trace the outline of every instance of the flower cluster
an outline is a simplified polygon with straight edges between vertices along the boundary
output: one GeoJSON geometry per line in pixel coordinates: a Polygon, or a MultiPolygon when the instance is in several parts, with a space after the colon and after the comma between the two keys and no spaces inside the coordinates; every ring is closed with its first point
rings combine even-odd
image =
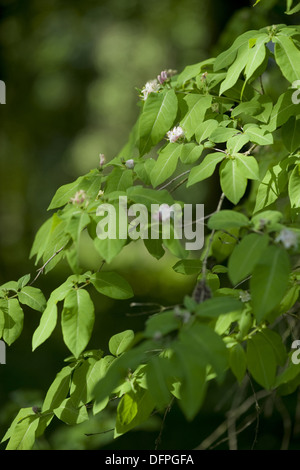
{"type": "Polygon", "coordinates": [[[181,138],[184,138],[185,135],[183,130],[180,126],[176,126],[178,127],[175,127],[167,133],[167,136],[170,143],[174,143],[181,138]]]}
{"type": "Polygon", "coordinates": [[[160,86],[159,82],[155,79],[147,82],[144,87],[141,91],[143,98],[143,100],[146,100],[148,97],[150,93],[156,93],[159,91],[160,87],[160,86]]]}
{"type": "Polygon", "coordinates": [[[81,190],[77,191],[74,197],[69,200],[75,205],[82,205],[86,200],[87,202],[87,195],[85,191],[84,190],[81,190]]]}

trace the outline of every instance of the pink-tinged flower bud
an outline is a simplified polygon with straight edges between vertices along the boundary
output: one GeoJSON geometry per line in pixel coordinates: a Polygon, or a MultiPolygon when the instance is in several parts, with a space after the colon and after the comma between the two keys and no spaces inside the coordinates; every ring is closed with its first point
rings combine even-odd
{"type": "Polygon", "coordinates": [[[163,71],[159,74],[161,75],[158,75],[157,79],[160,84],[162,85],[168,78],[168,74],[166,70],[163,71]]]}
{"type": "Polygon", "coordinates": [[[125,165],[127,169],[133,169],[135,164],[133,159],[130,159],[126,161],[125,164],[125,165]]]}
{"type": "Polygon", "coordinates": [[[87,196],[85,191],[84,190],[81,190],[77,191],[74,197],[69,200],[75,205],[81,205],[87,200],[87,196]]]}
{"type": "Polygon", "coordinates": [[[181,138],[184,138],[185,135],[183,129],[179,126],[177,127],[175,127],[167,133],[168,141],[169,139],[170,143],[174,143],[181,138]]]}
{"type": "Polygon", "coordinates": [[[99,164],[101,169],[104,164],[105,164],[106,160],[105,156],[104,154],[100,154],[99,157],[99,164]]]}

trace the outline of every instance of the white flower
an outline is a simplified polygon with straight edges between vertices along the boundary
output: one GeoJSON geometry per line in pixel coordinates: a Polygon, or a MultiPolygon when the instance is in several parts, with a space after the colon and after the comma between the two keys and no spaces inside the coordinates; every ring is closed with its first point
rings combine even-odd
{"type": "Polygon", "coordinates": [[[84,203],[86,201],[87,197],[86,192],[84,190],[81,190],[77,191],[74,197],[69,200],[75,205],[80,205],[84,203]]]}
{"type": "Polygon", "coordinates": [[[183,129],[179,126],[177,127],[175,127],[167,133],[168,140],[172,143],[174,143],[179,139],[184,137],[184,133],[183,129]]]}
{"type": "Polygon", "coordinates": [[[153,214],[153,219],[157,221],[161,221],[163,222],[169,220],[172,214],[173,209],[172,208],[172,207],[167,204],[161,204],[159,209],[160,210],[153,214]]]}
{"type": "Polygon", "coordinates": [[[143,100],[146,100],[149,94],[152,93],[156,93],[159,91],[160,87],[160,85],[156,79],[147,82],[141,92],[143,96],[143,100]]]}
{"type": "Polygon", "coordinates": [[[239,299],[240,297],[240,299],[243,303],[248,302],[251,300],[251,296],[249,292],[245,291],[244,292],[240,292],[239,299]]]}
{"type": "Polygon", "coordinates": [[[134,164],[135,164],[133,159],[130,159],[126,161],[125,164],[126,168],[128,169],[132,169],[134,168],[134,164]]]}
{"type": "Polygon", "coordinates": [[[281,230],[281,231],[275,240],[277,242],[282,242],[282,243],[286,249],[293,247],[297,248],[298,244],[298,237],[296,233],[293,231],[285,228],[281,230]]]}

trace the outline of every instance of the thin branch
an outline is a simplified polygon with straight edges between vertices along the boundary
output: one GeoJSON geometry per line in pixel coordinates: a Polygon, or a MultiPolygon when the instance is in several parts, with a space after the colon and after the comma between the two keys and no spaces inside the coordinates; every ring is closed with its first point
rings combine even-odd
{"type": "Polygon", "coordinates": [[[165,189],[167,187],[175,181],[183,176],[184,176],[189,173],[190,173],[191,170],[188,170],[184,172],[179,175],[178,175],[165,184],[159,188],[157,189],[160,190],[165,189]]]}
{"type": "Polygon", "coordinates": [[[169,412],[170,412],[174,402],[174,396],[171,401],[167,407],[164,414],[160,430],[159,434],[155,442],[155,450],[157,450],[159,445],[161,442],[162,435],[165,424],[166,419],[169,412]]]}
{"type": "MultiPolygon", "coordinates": [[[[253,404],[264,398],[271,395],[272,392],[266,390],[262,390],[257,393],[255,397],[252,395],[245,400],[237,409],[233,411],[236,419],[246,412],[253,404]]],[[[194,449],[196,450],[205,450],[209,448],[214,442],[226,432],[228,427],[228,423],[227,419],[216,428],[211,435],[204,439],[205,440],[194,449]]]]}
{"type": "Polygon", "coordinates": [[[275,401],[275,405],[282,418],[283,424],[283,430],[284,430],[281,447],[281,450],[288,450],[291,437],[292,429],[292,425],[291,418],[288,411],[281,398],[278,396],[275,401]]]}
{"type": "Polygon", "coordinates": [[[260,412],[261,411],[258,403],[257,396],[257,395],[254,388],[252,380],[249,373],[248,374],[249,379],[253,394],[254,402],[255,400],[256,416],[256,423],[255,434],[253,442],[251,448],[251,450],[253,450],[257,441],[259,428],[260,420],[259,418],[260,412]]]}
{"type": "Polygon", "coordinates": [[[174,188],[170,189],[170,193],[172,193],[177,189],[183,184],[187,181],[188,181],[188,177],[185,178],[177,184],[174,188]]]}
{"type": "MultiPolygon", "coordinates": [[[[241,433],[249,427],[256,419],[256,414],[255,416],[251,418],[252,419],[246,421],[245,425],[241,425],[243,426],[237,430],[236,429],[235,436],[236,436],[241,433]]],[[[209,447],[209,450],[212,450],[217,447],[221,444],[225,442],[229,441],[229,437],[227,437],[220,440],[215,444],[213,446],[209,447]]]]}
{"type": "Polygon", "coordinates": [[[58,250],[46,261],[42,267],[37,270],[37,274],[31,283],[29,284],[30,286],[34,284],[38,278],[43,272],[46,267],[60,252],[64,249],[66,245],[65,245],[58,250]]]}
{"type": "Polygon", "coordinates": [[[246,155],[246,156],[250,155],[255,148],[256,148],[257,144],[253,144],[245,153],[244,151],[244,155],[246,155]]]}

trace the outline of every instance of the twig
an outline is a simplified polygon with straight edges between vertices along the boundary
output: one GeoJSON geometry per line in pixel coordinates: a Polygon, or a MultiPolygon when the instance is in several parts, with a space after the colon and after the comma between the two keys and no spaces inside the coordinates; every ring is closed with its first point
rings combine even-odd
{"type": "MultiPolygon", "coordinates": [[[[245,423],[245,425],[244,425],[235,432],[235,436],[236,436],[241,433],[251,425],[256,419],[256,414],[255,416],[245,423]]],[[[221,444],[228,441],[229,439],[229,437],[227,437],[220,440],[215,444],[213,446],[209,447],[209,450],[212,450],[217,447],[221,444]]]]}
{"type": "Polygon", "coordinates": [[[185,178],[177,184],[174,188],[170,189],[170,193],[172,193],[179,187],[187,181],[188,181],[188,177],[185,178]]]}
{"type": "Polygon", "coordinates": [[[157,450],[159,445],[161,442],[162,435],[165,424],[166,419],[169,412],[170,412],[174,402],[174,396],[171,401],[167,407],[164,414],[160,430],[159,434],[155,442],[155,450],[157,450]]]}
{"type": "MultiPolygon", "coordinates": [[[[243,414],[255,403],[259,400],[265,398],[273,392],[266,390],[262,390],[257,393],[255,397],[252,395],[245,400],[238,408],[233,411],[236,419],[243,414]]],[[[195,448],[195,450],[204,450],[209,448],[220,436],[226,432],[228,423],[227,419],[216,428],[211,435],[207,437],[204,441],[195,448]]]]}
{"type": "Polygon", "coordinates": [[[89,437],[91,436],[104,434],[114,431],[114,428],[100,432],[94,433],[85,433],[85,436],[89,437]]]}
{"type": "Polygon", "coordinates": [[[260,409],[257,398],[257,394],[256,393],[253,385],[252,380],[249,373],[248,374],[249,379],[253,394],[254,402],[255,400],[256,416],[256,423],[255,434],[253,442],[251,448],[251,450],[253,450],[257,441],[259,428],[260,421],[259,419],[260,409]]]}
{"type": "Polygon", "coordinates": [[[175,181],[181,177],[186,175],[186,174],[190,173],[191,170],[188,170],[184,172],[179,175],[178,175],[165,184],[159,188],[157,189],[160,190],[165,189],[167,187],[175,181]]]}
{"type": "Polygon", "coordinates": [[[288,411],[281,398],[278,396],[275,401],[275,405],[282,418],[284,431],[282,440],[281,449],[282,450],[288,450],[291,436],[292,422],[288,411]]]}
{"type": "Polygon", "coordinates": [[[65,245],[58,250],[46,261],[42,267],[37,270],[37,274],[31,283],[29,284],[30,286],[35,283],[38,278],[43,272],[46,267],[60,252],[64,249],[66,245],[65,245]]]}
{"type": "Polygon", "coordinates": [[[253,144],[245,153],[244,151],[244,155],[246,155],[246,156],[250,155],[255,148],[256,148],[257,144],[253,144]]]}

